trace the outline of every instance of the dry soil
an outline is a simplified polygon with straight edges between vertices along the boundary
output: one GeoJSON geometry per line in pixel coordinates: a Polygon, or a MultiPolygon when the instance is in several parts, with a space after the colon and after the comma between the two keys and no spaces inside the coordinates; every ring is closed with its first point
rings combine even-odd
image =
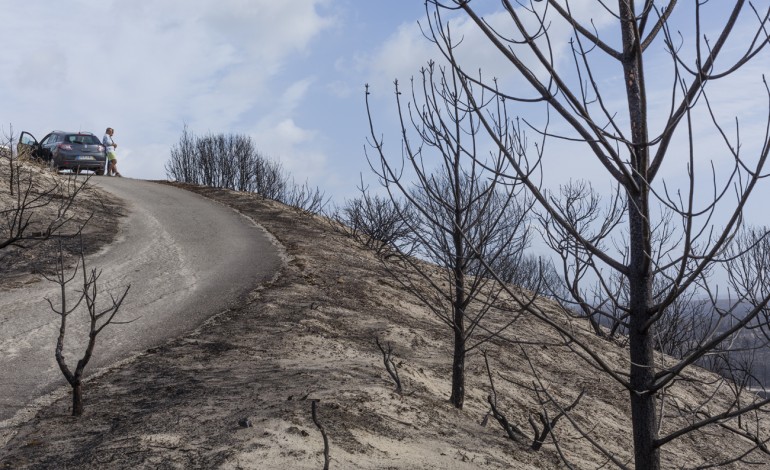
{"type": "MultiPolygon", "coordinates": [[[[72,418],[68,396],[41,409],[30,421],[1,430],[8,441],[0,454],[1,468],[53,468],[112,469],[129,468],[320,469],[324,462],[322,434],[311,418],[311,403],[316,400],[318,422],[329,436],[330,468],[365,469],[567,468],[565,461],[577,469],[616,468],[578,429],[622,462],[630,463],[631,453],[627,392],[565,348],[556,333],[523,315],[506,337],[484,345],[494,372],[499,407],[528,437],[511,441],[495,420],[487,417],[490,388],[480,347],[469,354],[466,404],[461,411],[449,405],[452,332],[389,274],[397,266],[383,261],[337,231],[322,217],[307,215],[256,195],[217,189],[183,186],[241,211],[268,230],[283,246],[286,264],[273,284],[256,287],[247,303],[215,317],[189,333],[86,382],[84,416],[72,418]],[[567,405],[584,389],[585,396],[539,452],[531,449],[530,417],[542,410],[530,388],[538,377],[558,404],[567,405]],[[373,338],[391,344],[405,391],[397,394],[373,338]]],[[[664,468],[681,468],[719,462],[751,447],[751,443],[714,429],[676,440],[663,448],[664,468]]],[[[573,328],[580,339],[600,350],[602,359],[622,371],[629,367],[623,347],[591,335],[581,321],[569,319],[545,300],[540,307],[573,328]]],[[[672,392],[672,405],[693,405],[711,394],[707,387],[683,384],[672,392]]],[[[770,468],[770,458],[757,452],[751,456],[759,468],[770,468]]],[[[101,229],[100,240],[109,240],[113,227],[107,224],[101,229]]],[[[405,272],[398,274],[419,283],[423,281],[405,272]]],[[[714,379],[703,371],[695,372],[702,379],[714,379]]],[[[767,431],[767,422],[760,421],[758,427],[767,431]]]]}

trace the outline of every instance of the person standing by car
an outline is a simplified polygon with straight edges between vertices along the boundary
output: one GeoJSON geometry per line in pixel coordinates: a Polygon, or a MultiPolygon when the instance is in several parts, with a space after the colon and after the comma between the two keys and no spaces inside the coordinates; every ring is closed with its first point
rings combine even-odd
{"type": "Polygon", "coordinates": [[[114,128],[108,127],[102,140],[102,143],[105,148],[106,156],[105,170],[104,173],[107,176],[122,176],[117,169],[117,163],[116,150],[117,146],[112,137],[114,133],[114,128]]]}

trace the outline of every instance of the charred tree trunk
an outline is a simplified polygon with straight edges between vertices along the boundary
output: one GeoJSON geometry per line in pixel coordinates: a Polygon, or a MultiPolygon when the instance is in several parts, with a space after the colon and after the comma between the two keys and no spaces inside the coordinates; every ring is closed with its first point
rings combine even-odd
{"type": "Polygon", "coordinates": [[[458,409],[462,409],[464,402],[465,387],[464,368],[466,351],[465,320],[465,283],[464,272],[462,264],[462,237],[455,233],[455,246],[456,252],[455,277],[453,315],[454,345],[452,373],[452,391],[450,399],[451,403],[458,409]]]}
{"type": "Polygon", "coordinates": [[[629,264],[628,268],[630,328],[629,335],[631,401],[635,464],[636,470],[660,470],[659,451],[654,443],[657,437],[656,399],[653,387],[655,373],[654,364],[654,335],[649,322],[651,314],[652,296],[651,229],[649,213],[649,181],[648,176],[649,158],[647,112],[640,34],[637,25],[633,0],[619,0],[619,7],[623,48],[623,64],[632,138],[631,163],[633,172],[630,180],[625,185],[627,190],[629,218],[629,264]]]}
{"type": "Polygon", "coordinates": [[[462,409],[464,404],[464,396],[465,392],[464,383],[465,345],[463,313],[461,308],[455,308],[454,347],[452,373],[452,391],[450,399],[451,403],[458,409],[462,409]]]}
{"type": "MultiPolygon", "coordinates": [[[[462,192],[460,168],[460,155],[457,151],[454,155],[452,171],[453,172],[454,224],[452,235],[453,239],[454,258],[454,274],[455,286],[453,311],[454,343],[451,402],[458,410],[463,408],[465,391],[464,369],[466,349],[465,344],[465,309],[466,305],[465,292],[465,248],[463,228],[462,192]]],[[[455,135],[461,135],[458,127],[455,135]]],[[[454,125],[459,126],[459,118],[454,125]]]]}
{"type": "Polygon", "coordinates": [[[654,365],[654,334],[648,324],[650,316],[651,294],[651,280],[649,254],[649,226],[644,213],[645,204],[641,197],[633,197],[629,213],[631,240],[630,250],[629,297],[630,322],[629,341],[631,365],[630,374],[631,394],[630,398],[632,415],[635,463],[635,469],[660,470],[659,451],[655,445],[657,435],[656,397],[652,390],[655,372],[654,365]]]}
{"type": "Polygon", "coordinates": [[[73,398],[72,405],[72,416],[81,416],[83,413],[82,387],[82,384],[79,379],[75,384],[72,385],[73,398]]]}

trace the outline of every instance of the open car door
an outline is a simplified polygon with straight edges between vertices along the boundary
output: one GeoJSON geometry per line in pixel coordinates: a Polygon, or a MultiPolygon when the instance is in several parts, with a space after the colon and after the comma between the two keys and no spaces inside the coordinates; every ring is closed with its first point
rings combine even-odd
{"type": "Polygon", "coordinates": [[[34,158],[38,159],[42,158],[41,148],[40,145],[33,135],[25,131],[23,131],[20,136],[17,146],[17,154],[19,158],[25,158],[29,159],[34,158]]]}

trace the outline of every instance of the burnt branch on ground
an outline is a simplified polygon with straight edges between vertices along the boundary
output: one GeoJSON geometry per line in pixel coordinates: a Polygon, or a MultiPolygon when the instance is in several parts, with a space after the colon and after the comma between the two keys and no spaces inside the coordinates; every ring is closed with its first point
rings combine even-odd
{"type": "Polygon", "coordinates": [[[324,465],[323,469],[328,470],[330,461],[329,442],[327,434],[325,429],[318,420],[317,413],[317,404],[320,400],[315,399],[311,401],[311,409],[312,419],[314,423],[321,433],[323,438],[324,448],[323,455],[324,453],[324,465]]]}
{"type": "Polygon", "coordinates": [[[384,348],[377,337],[375,335],[375,342],[383,357],[383,362],[387,372],[396,384],[395,393],[402,394],[403,390],[397,367],[392,357],[393,353],[393,349],[391,343],[387,343],[387,349],[384,348]]]}

